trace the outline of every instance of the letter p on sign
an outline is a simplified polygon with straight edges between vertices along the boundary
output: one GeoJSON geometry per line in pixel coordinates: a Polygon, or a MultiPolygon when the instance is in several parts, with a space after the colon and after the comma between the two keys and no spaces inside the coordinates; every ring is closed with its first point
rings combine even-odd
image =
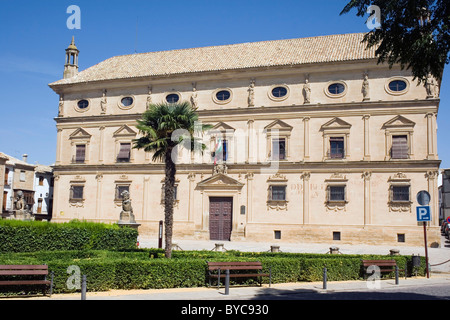
{"type": "Polygon", "coordinates": [[[419,206],[416,208],[417,216],[417,220],[418,222],[431,221],[431,211],[430,206],[419,206]]]}

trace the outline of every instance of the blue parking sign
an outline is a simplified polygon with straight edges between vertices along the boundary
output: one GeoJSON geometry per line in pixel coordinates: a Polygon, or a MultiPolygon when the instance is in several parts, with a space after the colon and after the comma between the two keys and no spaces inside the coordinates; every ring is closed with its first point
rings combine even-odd
{"type": "Polygon", "coordinates": [[[424,222],[431,221],[431,211],[430,206],[418,206],[417,208],[416,206],[417,220],[419,222],[424,222]]]}

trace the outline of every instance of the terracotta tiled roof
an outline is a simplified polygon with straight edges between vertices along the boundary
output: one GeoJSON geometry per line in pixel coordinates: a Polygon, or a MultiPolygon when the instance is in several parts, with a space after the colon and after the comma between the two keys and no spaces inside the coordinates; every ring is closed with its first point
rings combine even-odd
{"type": "Polygon", "coordinates": [[[182,74],[214,71],[290,65],[300,65],[316,63],[362,60],[375,58],[375,48],[366,50],[366,44],[361,42],[365,33],[356,33],[283,40],[267,41],[219,46],[204,47],[118,56],[108,59],[81,72],[72,78],[60,80],[49,85],[51,86],[96,81],[182,74]]]}

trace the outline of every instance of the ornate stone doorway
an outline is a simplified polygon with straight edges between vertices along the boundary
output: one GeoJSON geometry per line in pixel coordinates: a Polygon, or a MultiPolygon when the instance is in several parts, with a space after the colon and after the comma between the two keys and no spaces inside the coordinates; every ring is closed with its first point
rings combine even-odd
{"type": "Polygon", "coordinates": [[[232,226],[233,202],[233,197],[209,197],[210,206],[209,210],[210,214],[209,222],[210,222],[209,228],[210,232],[210,240],[218,240],[229,241],[231,236],[232,226]]]}
{"type": "Polygon", "coordinates": [[[239,208],[242,203],[241,192],[244,184],[225,174],[214,171],[213,175],[197,184],[196,190],[200,191],[202,198],[202,215],[201,224],[196,232],[204,239],[227,241],[231,241],[243,236],[245,225],[242,220],[244,216],[239,215],[239,208]]]}

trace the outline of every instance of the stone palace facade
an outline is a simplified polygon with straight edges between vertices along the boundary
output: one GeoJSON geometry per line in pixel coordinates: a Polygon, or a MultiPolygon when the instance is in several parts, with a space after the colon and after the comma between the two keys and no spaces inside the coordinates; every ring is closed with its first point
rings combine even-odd
{"type": "Polygon", "coordinates": [[[129,191],[140,235],[157,238],[159,221],[164,219],[163,197],[164,164],[152,162],[152,154],[133,148],[133,140],[140,136],[135,124],[150,103],[189,101],[198,108],[200,120],[215,127],[201,137],[209,148],[203,155],[191,155],[184,149],[178,153],[174,218],[174,239],[228,240],[350,243],[423,245],[423,228],[416,221],[416,193],[422,189],[430,192],[433,221],[429,224],[428,243],[439,244],[437,175],[439,167],[436,120],[439,104],[439,86],[431,77],[425,85],[416,83],[409,71],[377,63],[375,48],[366,50],[362,34],[344,34],[309,38],[271,41],[115,56],[83,71],[78,71],[78,50],[73,40],[67,49],[64,78],[49,85],[60,97],[57,131],[53,221],[61,222],[78,219],[116,223],[120,216],[123,190],[129,191]]]}

